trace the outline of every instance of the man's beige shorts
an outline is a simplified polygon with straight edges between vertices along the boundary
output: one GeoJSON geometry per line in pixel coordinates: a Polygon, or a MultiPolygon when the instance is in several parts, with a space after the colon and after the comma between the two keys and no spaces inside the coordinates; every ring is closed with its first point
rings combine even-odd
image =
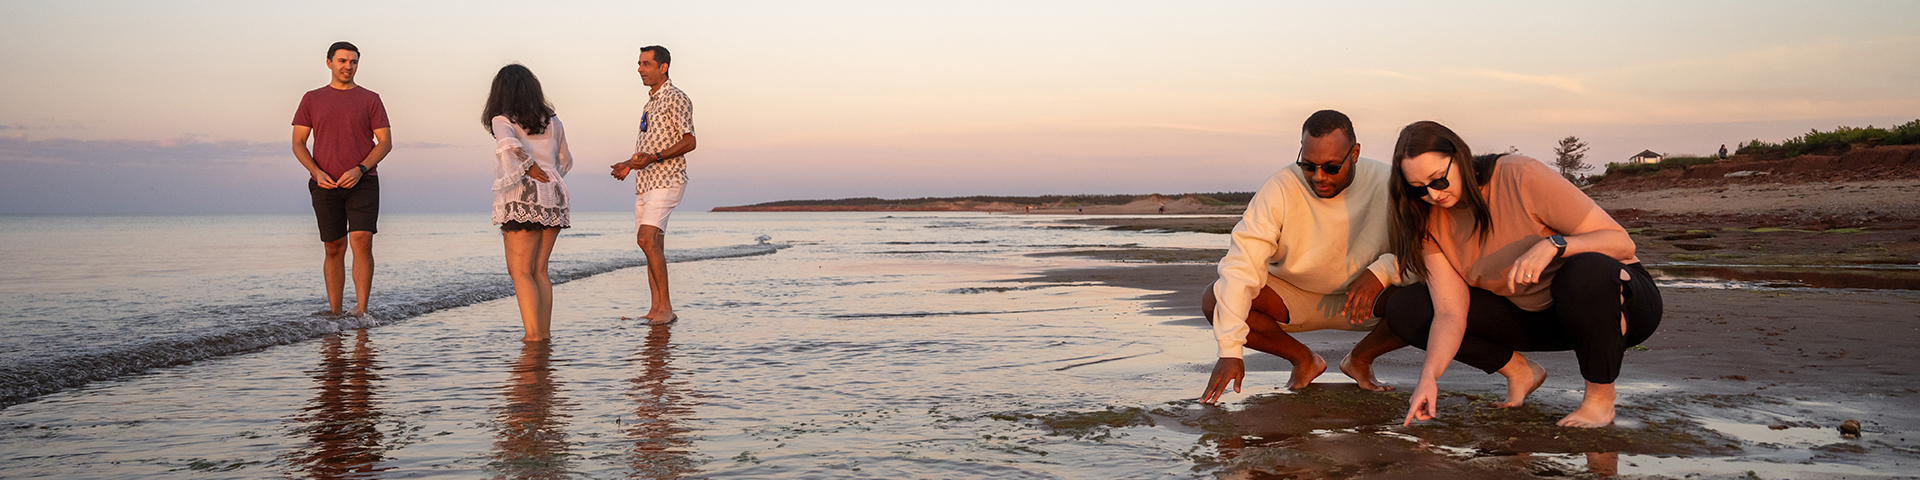
{"type": "Polygon", "coordinates": [[[685,184],[664,188],[650,189],[636,196],[635,213],[636,223],[636,229],[642,226],[651,225],[664,231],[671,213],[680,203],[684,194],[685,184]]]}
{"type": "Polygon", "coordinates": [[[1289,333],[1295,333],[1326,329],[1358,331],[1371,331],[1381,318],[1372,317],[1357,325],[1350,323],[1347,316],[1340,314],[1348,296],[1344,293],[1326,295],[1304,291],[1281,279],[1268,274],[1266,286],[1276,292],[1288,309],[1289,315],[1288,323],[1281,325],[1282,330],[1289,333]]]}

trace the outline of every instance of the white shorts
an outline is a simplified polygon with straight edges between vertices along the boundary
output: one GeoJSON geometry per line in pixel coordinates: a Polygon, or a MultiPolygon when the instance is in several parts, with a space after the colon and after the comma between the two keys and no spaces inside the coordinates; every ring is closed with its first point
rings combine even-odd
{"type": "Polygon", "coordinates": [[[652,225],[664,231],[671,213],[681,202],[686,185],[682,184],[671,187],[651,189],[636,196],[635,212],[636,220],[636,230],[642,225],[652,225]]]}
{"type": "MultiPolygon", "coordinates": [[[[1286,281],[1269,274],[1265,285],[1276,292],[1286,306],[1290,317],[1285,324],[1280,325],[1284,332],[1294,333],[1326,329],[1361,331],[1370,331],[1381,320],[1377,317],[1370,318],[1358,325],[1351,324],[1346,316],[1340,314],[1348,296],[1344,293],[1325,295],[1302,290],[1286,281]]],[[[1363,271],[1362,275],[1372,275],[1363,271]]]]}

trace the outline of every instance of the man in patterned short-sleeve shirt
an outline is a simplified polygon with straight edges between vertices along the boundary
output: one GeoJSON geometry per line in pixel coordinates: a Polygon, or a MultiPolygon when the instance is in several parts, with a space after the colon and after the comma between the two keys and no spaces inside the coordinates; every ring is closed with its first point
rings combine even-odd
{"type": "Polygon", "coordinates": [[[670,301],[664,247],[664,229],[671,212],[681,201],[687,179],[685,154],[696,148],[690,99],[669,81],[670,54],[666,48],[657,45],[642,48],[637,67],[644,84],[650,88],[649,99],[645,106],[635,152],[628,160],[611,166],[613,177],[623,181],[630,171],[636,175],[636,215],[637,243],[646,256],[651,303],[650,311],[643,316],[652,325],[663,325],[678,320],[670,301]]]}

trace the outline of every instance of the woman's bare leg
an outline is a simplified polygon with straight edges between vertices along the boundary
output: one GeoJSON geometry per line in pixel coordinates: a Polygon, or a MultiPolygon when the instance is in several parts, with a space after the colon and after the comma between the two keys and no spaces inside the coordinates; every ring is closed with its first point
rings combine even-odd
{"type": "Polygon", "coordinates": [[[1539,388],[1547,377],[1545,369],[1537,363],[1526,358],[1518,352],[1514,352],[1508,363],[1496,372],[1506,377],[1509,383],[1509,391],[1506,401],[1495,406],[1502,408],[1511,408],[1523,405],[1526,397],[1539,388]]]}
{"type": "Polygon", "coordinates": [[[543,236],[541,231],[508,231],[502,232],[505,249],[505,257],[509,275],[513,282],[516,299],[526,332],[522,340],[526,342],[546,341],[548,338],[540,326],[539,317],[540,291],[534,272],[536,266],[535,257],[541,249],[543,236]]]}
{"type": "Polygon", "coordinates": [[[551,325],[553,305],[553,289],[549,274],[549,260],[561,229],[557,228],[542,229],[541,244],[537,256],[534,260],[534,278],[539,288],[538,321],[539,331],[542,338],[551,339],[550,329],[551,325]]]}
{"type": "MultiPolygon", "coordinates": [[[[1588,428],[1595,428],[1610,425],[1615,417],[1615,403],[1617,396],[1613,383],[1602,384],[1587,382],[1581,405],[1572,413],[1556,423],[1561,426],[1588,428]]],[[[1627,321],[1623,312],[1620,323],[1622,335],[1627,333],[1627,321]]],[[[1620,274],[1622,281],[1630,280],[1629,274],[1623,269],[1620,274]]],[[[1624,294],[1620,299],[1624,304],[1624,294]]]]}
{"type": "Polygon", "coordinates": [[[1587,382],[1582,403],[1578,409],[1556,423],[1561,426],[1585,428],[1592,428],[1603,427],[1611,424],[1615,416],[1615,403],[1616,396],[1614,384],[1600,384],[1587,382]]]}

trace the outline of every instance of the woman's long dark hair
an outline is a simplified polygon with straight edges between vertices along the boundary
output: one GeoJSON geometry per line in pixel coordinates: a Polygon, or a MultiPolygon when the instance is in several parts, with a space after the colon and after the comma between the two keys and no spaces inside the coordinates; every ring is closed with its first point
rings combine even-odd
{"type": "Polygon", "coordinates": [[[1407,194],[1408,183],[1403,171],[1404,160],[1432,152],[1448,155],[1460,169],[1459,179],[1473,179],[1473,184],[1461,187],[1460,205],[1470,209],[1479,239],[1484,242],[1492,227],[1489,209],[1479,187],[1489,182],[1498,154],[1475,159],[1467,143],[1448,128],[1433,121],[1419,121],[1404,127],[1399,136],[1392,157],[1389,194],[1393,211],[1389,247],[1398,260],[1400,273],[1404,276],[1411,273],[1425,279],[1427,272],[1421,249],[1423,240],[1429,236],[1426,224],[1432,209],[1438,207],[1407,194]]]}
{"type": "Polygon", "coordinates": [[[506,116],[508,120],[524,129],[527,133],[536,135],[544,132],[554,112],[553,106],[545,100],[539,81],[529,69],[519,64],[509,64],[500,69],[493,80],[491,92],[485,106],[481,120],[484,127],[491,133],[491,119],[495,116],[506,116]]]}

